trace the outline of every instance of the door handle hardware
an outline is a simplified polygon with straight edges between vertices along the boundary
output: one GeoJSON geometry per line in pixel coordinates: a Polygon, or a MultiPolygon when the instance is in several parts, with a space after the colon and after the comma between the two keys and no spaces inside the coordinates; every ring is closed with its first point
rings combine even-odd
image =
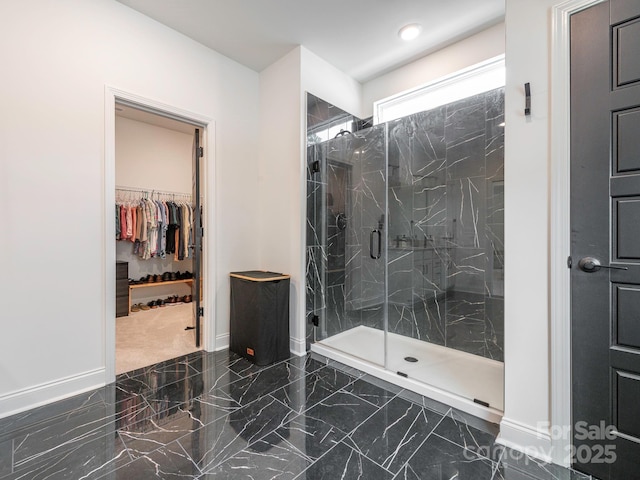
{"type": "Polygon", "coordinates": [[[628,270],[628,267],[615,266],[607,265],[602,265],[598,259],[594,257],[583,257],[579,262],[578,267],[583,271],[588,273],[592,273],[598,271],[602,268],[608,269],[623,270],[628,270]]]}
{"type": "Polygon", "coordinates": [[[370,258],[378,260],[381,256],[381,231],[377,229],[375,229],[370,232],[370,258]],[[377,234],[378,239],[378,243],[377,254],[374,254],[374,235],[375,235],[377,234]]]}

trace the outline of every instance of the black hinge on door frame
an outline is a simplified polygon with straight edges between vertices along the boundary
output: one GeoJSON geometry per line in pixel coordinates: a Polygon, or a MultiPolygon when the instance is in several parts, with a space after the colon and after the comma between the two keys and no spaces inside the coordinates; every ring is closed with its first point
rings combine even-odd
{"type": "Polygon", "coordinates": [[[200,306],[202,307],[199,307],[198,311],[198,315],[201,317],[205,316],[204,315],[204,307],[200,306]]]}
{"type": "Polygon", "coordinates": [[[319,319],[318,315],[313,315],[311,321],[314,326],[317,327],[319,326],[319,319]]]}
{"type": "Polygon", "coordinates": [[[568,256],[567,261],[567,266],[569,269],[572,268],[572,257],[570,256],[568,256]]]}
{"type": "Polygon", "coordinates": [[[199,151],[198,153],[200,158],[202,158],[204,154],[204,152],[203,147],[199,147],[199,151]]]}
{"type": "Polygon", "coordinates": [[[311,167],[311,173],[319,173],[320,171],[320,161],[316,160],[317,161],[312,162],[311,167]]]}

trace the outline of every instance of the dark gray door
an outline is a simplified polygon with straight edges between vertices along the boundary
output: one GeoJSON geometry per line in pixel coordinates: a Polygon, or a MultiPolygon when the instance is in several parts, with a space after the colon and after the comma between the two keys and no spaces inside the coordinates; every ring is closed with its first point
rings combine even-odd
{"type": "Polygon", "coordinates": [[[575,468],[601,479],[640,479],[640,0],[611,0],[573,15],[571,22],[571,195],[572,373],[573,458],[575,468]]]}
{"type": "Polygon", "coordinates": [[[200,143],[200,129],[195,129],[194,137],[193,162],[193,169],[192,167],[193,179],[192,187],[193,193],[193,241],[192,246],[194,278],[192,286],[192,295],[195,324],[195,333],[196,347],[200,347],[201,339],[201,318],[202,310],[201,305],[202,263],[202,235],[203,231],[202,224],[200,186],[200,165],[203,154],[203,150],[200,143]]]}

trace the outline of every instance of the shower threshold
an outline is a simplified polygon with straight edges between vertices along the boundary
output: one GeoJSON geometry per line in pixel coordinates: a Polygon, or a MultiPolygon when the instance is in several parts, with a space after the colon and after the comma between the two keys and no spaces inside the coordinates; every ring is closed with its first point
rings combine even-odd
{"type": "Polygon", "coordinates": [[[427,397],[446,404],[493,423],[499,423],[502,417],[504,405],[504,366],[502,362],[478,356],[396,334],[388,333],[388,369],[384,369],[384,331],[369,327],[359,326],[310,345],[311,350],[315,352],[427,397]],[[404,357],[414,357],[416,362],[408,362],[404,357]],[[488,407],[474,401],[474,399],[489,405],[488,407]]]}

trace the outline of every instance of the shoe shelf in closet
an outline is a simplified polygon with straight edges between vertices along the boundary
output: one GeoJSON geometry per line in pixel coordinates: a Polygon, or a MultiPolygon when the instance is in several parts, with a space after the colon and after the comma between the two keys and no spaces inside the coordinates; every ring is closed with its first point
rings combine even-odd
{"type": "Polygon", "coordinates": [[[130,291],[129,300],[129,313],[131,313],[131,292],[133,289],[153,287],[159,286],[163,286],[175,284],[185,284],[192,285],[194,279],[181,279],[177,280],[171,280],[165,281],[153,282],[134,284],[129,284],[129,293],[130,291]]]}

